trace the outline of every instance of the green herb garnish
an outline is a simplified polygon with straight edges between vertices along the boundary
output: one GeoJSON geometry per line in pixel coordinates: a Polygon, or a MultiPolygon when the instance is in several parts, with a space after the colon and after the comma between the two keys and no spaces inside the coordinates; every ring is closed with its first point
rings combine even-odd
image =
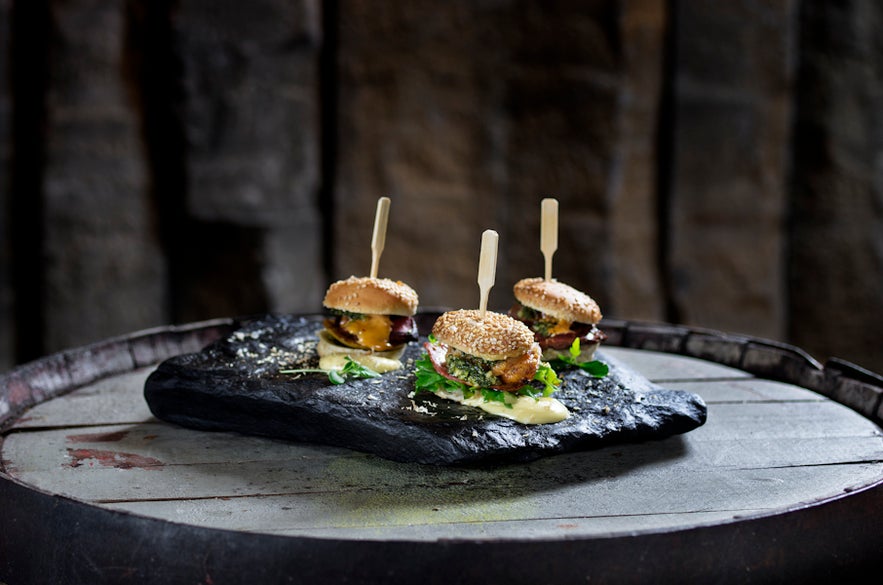
{"type": "MultiPolygon", "coordinates": [[[[551,396],[552,394],[561,383],[561,381],[553,367],[549,364],[542,362],[533,379],[540,382],[544,385],[542,392],[542,396],[551,396]]],[[[533,390],[533,386],[526,386],[521,389],[529,388],[533,390]]]]}
{"type": "Polygon", "coordinates": [[[316,368],[280,370],[280,374],[323,373],[327,375],[330,382],[336,385],[342,384],[348,380],[356,379],[379,378],[381,374],[357,362],[350,357],[346,355],[344,367],[339,370],[327,370],[316,368]]]}
{"type": "Polygon", "coordinates": [[[486,388],[482,388],[480,391],[485,402],[498,402],[509,408],[513,407],[507,400],[507,392],[499,390],[495,390],[486,388]]]}
{"type": "Polygon", "coordinates": [[[334,315],[339,316],[346,317],[352,320],[359,320],[365,318],[366,316],[365,314],[348,311],[340,309],[329,309],[329,312],[334,315]]]}
{"type": "Polygon", "coordinates": [[[578,337],[571,345],[568,351],[569,355],[557,357],[550,361],[550,365],[558,372],[573,367],[579,368],[587,372],[597,378],[601,378],[607,375],[609,371],[609,367],[603,362],[596,360],[580,362],[578,360],[580,353],[580,343],[578,337]]]}

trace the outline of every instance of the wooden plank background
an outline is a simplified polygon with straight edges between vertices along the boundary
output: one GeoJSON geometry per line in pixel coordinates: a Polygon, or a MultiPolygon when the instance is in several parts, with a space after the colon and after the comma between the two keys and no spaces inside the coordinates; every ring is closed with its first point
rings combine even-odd
{"type": "Polygon", "coordinates": [[[0,0],[0,369],[58,350],[146,327],[267,311],[315,311],[329,281],[369,270],[368,244],[376,198],[385,194],[394,200],[381,274],[410,282],[426,306],[471,306],[478,302],[474,280],[480,231],[491,227],[501,234],[497,285],[489,303],[505,309],[514,280],[541,272],[536,211],[542,196],[558,196],[562,213],[556,276],[595,295],[608,317],[669,321],[792,342],[822,360],[835,356],[883,371],[883,210],[880,179],[883,96],[879,42],[883,6],[871,0],[836,5],[818,0],[707,2],[672,0],[373,2],[362,0],[219,2],[207,0],[0,0]]]}

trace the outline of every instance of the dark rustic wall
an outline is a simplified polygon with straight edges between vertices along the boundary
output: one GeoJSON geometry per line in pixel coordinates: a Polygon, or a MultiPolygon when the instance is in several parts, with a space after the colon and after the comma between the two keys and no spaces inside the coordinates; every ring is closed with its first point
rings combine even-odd
{"type": "Polygon", "coordinates": [[[12,17],[11,0],[0,0],[0,371],[5,371],[14,363],[15,347],[15,331],[12,316],[14,312],[14,300],[12,276],[12,257],[11,253],[12,239],[10,231],[11,221],[11,200],[12,132],[12,123],[13,117],[11,83],[11,21],[12,17]]]}
{"type": "Polygon", "coordinates": [[[409,281],[425,306],[476,306],[479,296],[475,282],[480,234],[489,227],[501,233],[497,280],[489,304],[505,309],[514,280],[541,273],[539,199],[555,195],[562,208],[554,275],[593,294],[609,317],[671,321],[794,342],[823,360],[832,354],[883,372],[883,137],[882,6],[872,0],[834,3],[811,0],[713,2],[670,0],[371,2],[364,0],[0,0],[0,366],[6,367],[51,351],[146,327],[231,315],[319,309],[323,290],[334,279],[368,272],[374,207],[380,195],[393,198],[381,275],[409,281]]]}
{"type": "Polygon", "coordinates": [[[51,4],[45,127],[46,145],[42,189],[43,253],[42,259],[44,330],[45,343],[50,349],[75,345],[86,336],[103,337],[117,334],[120,330],[163,321],[168,313],[165,301],[166,264],[156,236],[157,219],[151,199],[146,146],[141,134],[138,85],[134,82],[127,49],[127,13],[122,2],[59,2],[51,4]]]}
{"type": "Polygon", "coordinates": [[[408,278],[430,305],[477,306],[479,293],[475,283],[479,237],[488,227],[500,233],[497,280],[488,303],[504,310],[511,302],[511,285],[521,277],[541,274],[543,263],[539,248],[539,200],[544,196],[557,196],[561,207],[559,248],[553,270],[558,278],[591,291],[610,313],[628,314],[635,318],[663,318],[657,267],[656,154],[657,109],[660,97],[665,13],[661,0],[630,2],[457,3],[427,19],[437,2],[408,2],[379,10],[372,3],[341,1],[339,12],[339,122],[336,164],[335,277],[367,271],[372,223],[366,220],[378,195],[391,195],[395,204],[382,268],[386,275],[408,278]]]}
{"type": "Polygon", "coordinates": [[[790,221],[788,253],[788,300],[790,308],[788,338],[820,355],[840,355],[883,372],[883,114],[883,4],[867,0],[847,3],[815,2],[807,3],[800,22],[802,55],[797,86],[795,90],[796,118],[794,140],[793,186],[790,192],[790,221]]]}
{"type": "Polygon", "coordinates": [[[669,211],[667,273],[674,320],[689,323],[713,323],[716,328],[781,339],[785,330],[784,222],[786,202],[795,35],[797,27],[793,0],[761,2],[684,2],[676,3],[671,154],[667,201],[669,211]]]}

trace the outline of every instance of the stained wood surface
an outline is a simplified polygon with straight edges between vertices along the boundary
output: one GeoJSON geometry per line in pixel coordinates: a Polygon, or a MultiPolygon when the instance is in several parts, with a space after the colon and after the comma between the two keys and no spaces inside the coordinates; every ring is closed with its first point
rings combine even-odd
{"type": "Polygon", "coordinates": [[[528,464],[489,469],[443,468],[397,463],[349,450],[181,428],[154,420],[143,399],[143,382],[153,367],[144,367],[103,379],[31,408],[7,431],[2,444],[2,462],[7,475],[38,490],[70,497],[96,506],[196,526],[283,535],[363,540],[538,539],[589,537],[686,528],[786,512],[883,481],[883,436],[879,427],[860,414],[821,395],[792,384],[757,378],[745,371],[699,359],[654,351],[608,347],[605,351],[656,383],[698,393],[708,404],[708,423],[690,433],[661,441],[614,446],[594,451],[550,457],[528,464]]]}

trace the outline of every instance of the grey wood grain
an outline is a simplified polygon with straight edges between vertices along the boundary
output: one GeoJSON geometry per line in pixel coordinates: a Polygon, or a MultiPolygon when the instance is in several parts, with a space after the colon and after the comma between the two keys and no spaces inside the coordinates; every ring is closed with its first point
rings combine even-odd
{"type": "Polygon", "coordinates": [[[8,474],[38,489],[145,516],[208,527],[275,534],[362,539],[412,539],[583,536],[682,528],[789,510],[806,503],[827,499],[883,480],[883,435],[875,424],[846,407],[794,385],[754,378],[740,371],[701,360],[641,350],[607,348],[609,353],[658,382],[700,393],[709,405],[707,424],[683,436],[546,458],[529,464],[486,469],[446,468],[396,463],[346,449],[283,442],[227,433],[202,433],[156,421],[144,404],[141,388],[150,368],[113,376],[36,406],[20,419],[3,441],[2,456],[8,474]]]}

